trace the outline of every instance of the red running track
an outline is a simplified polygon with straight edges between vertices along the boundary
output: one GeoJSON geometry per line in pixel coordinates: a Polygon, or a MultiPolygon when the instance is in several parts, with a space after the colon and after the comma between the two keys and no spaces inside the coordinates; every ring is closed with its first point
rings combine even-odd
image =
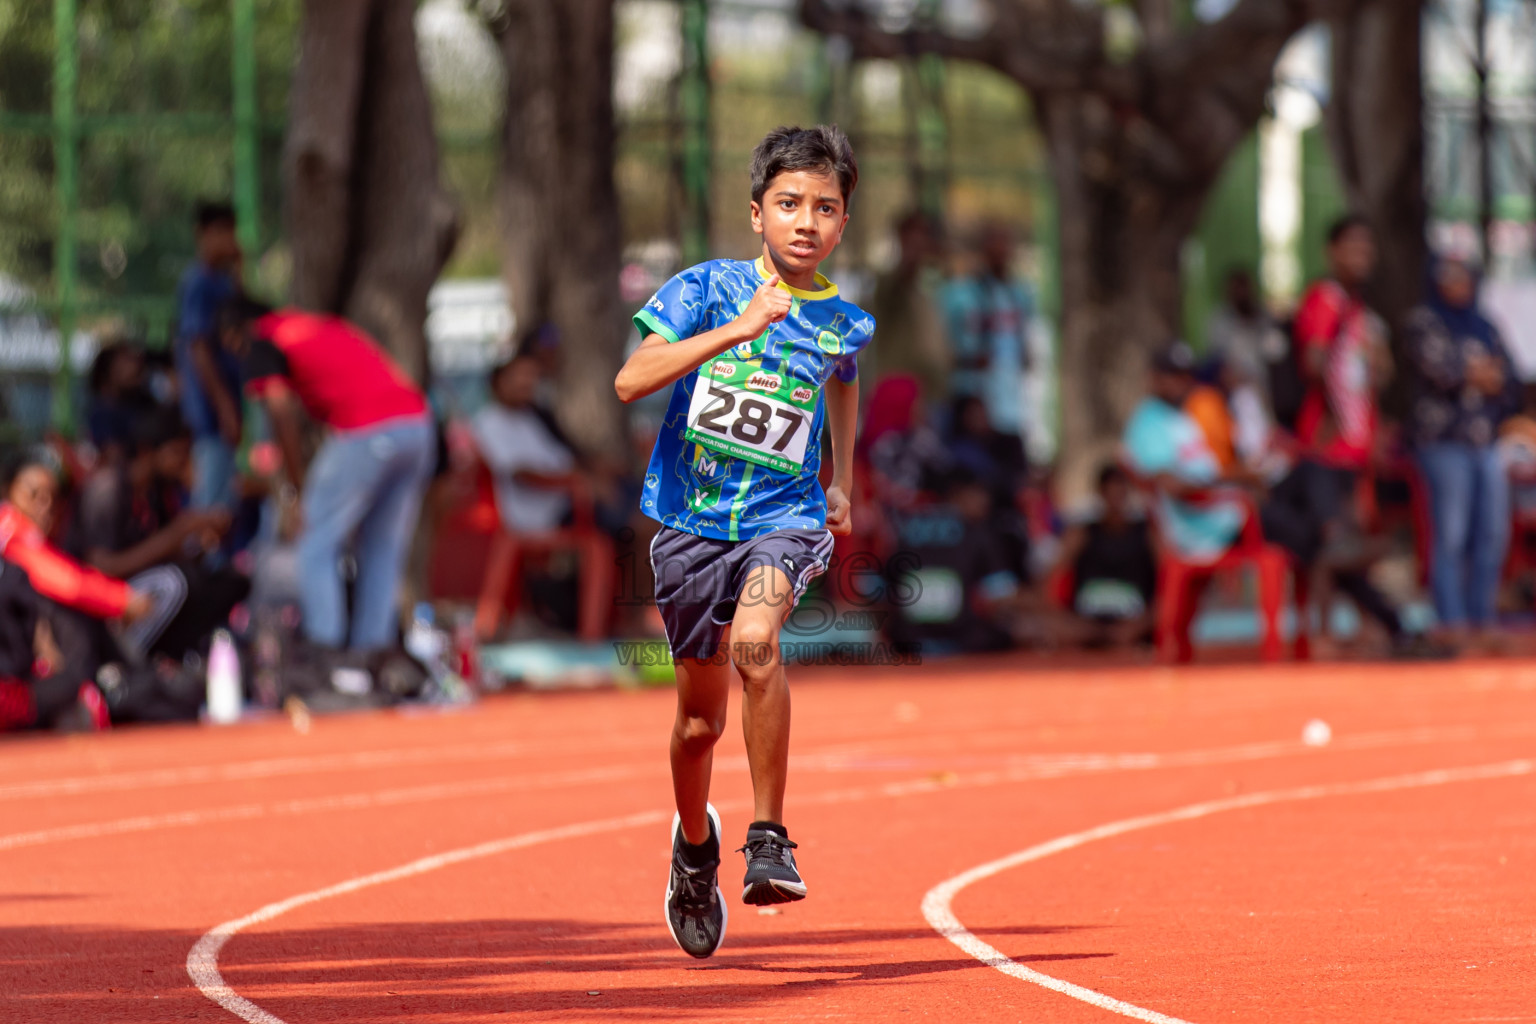
{"type": "MultiPolygon", "coordinates": [[[[799,675],[789,816],[811,898],[767,916],[733,901],[728,942],[712,961],[694,962],[675,949],[659,916],[667,861],[669,692],[510,696],[463,713],[318,719],[306,735],[282,721],[232,727],[129,730],[97,737],[23,739],[0,746],[0,1021],[322,1021],[1002,1021],[1536,1022],[1536,665],[1496,664],[1046,671],[994,662],[952,667],[799,675]],[[1319,749],[1299,741],[1308,719],[1329,721],[1334,741],[1319,749]]],[[[732,734],[717,761],[716,795],[730,841],[746,828],[749,793],[740,738],[732,734]]],[[[723,875],[729,896],[741,863],[730,854],[723,875]]]]}

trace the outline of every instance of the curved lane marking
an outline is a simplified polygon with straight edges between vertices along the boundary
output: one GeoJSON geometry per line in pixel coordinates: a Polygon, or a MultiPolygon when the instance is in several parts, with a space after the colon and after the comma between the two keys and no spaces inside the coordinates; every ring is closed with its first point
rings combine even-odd
{"type": "Polygon", "coordinates": [[[671,811],[650,811],[623,817],[607,819],[527,833],[431,856],[391,869],[359,877],[270,904],[246,916],[220,925],[206,933],[190,950],[185,964],[188,975],[200,991],[215,1003],[251,1024],[285,1024],[284,1021],[236,993],[224,980],[218,966],[219,953],[232,936],[245,928],[270,920],[298,907],[330,898],[436,870],[455,864],[557,840],[584,837],[599,833],[657,824],[671,819],[671,811]]]}
{"type": "MultiPolygon", "coordinates": [[[[427,857],[399,867],[360,877],[264,906],[251,914],[216,926],[203,936],[188,954],[186,968],[195,985],[212,1001],[251,1024],[287,1024],[282,1020],[236,993],[224,980],[218,967],[218,957],[224,946],[235,934],[250,926],[269,921],[295,908],[384,883],[421,874],[448,866],[560,839],[582,837],[670,820],[671,811],[657,810],[633,815],[599,820],[521,834],[427,857]]],[[[800,805],[832,805],[870,800],[927,794],[958,788],[967,788],[1053,777],[1069,773],[1058,770],[987,773],[965,778],[930,778],[891,783],[875,787],[864,787],[813,794],[795,801],[800,805]]],[[[955,926],[977,944],[975,948],[1006,958],[968,933],[956,919],[955,926]]],[[[1536,762],[1520,761],[1493,768],[1506,767],[1510,764],[1524,766],[1522,771],[1506,771],[1501,774],[1526,774],[1536,767],[1536,762]]],[[[1155,1014],[1141,1019],[1164,1024],[1188,1024],[1173,1018],[1155,1014]]],[[[1078,988],[1044,975],[1037,975],[1049,987],[1065,986],[1060,991],[1078,988]]],[[[1052,843],[1077,839],[1076,845],[1104,836],[1080,833],[1052,843]]],[[[982,877],[973,871],[959,877],[961,884],[954,892],[982,877]]],[[[744,809],[749,805],[744,800],[719,803],[722,809],[744,809]]],[[[1025,863],[1016,856],[1005,865],[998,861],[975,871],[996,866],[998,872],[1015,863],[1025,863]]],[[[1340,787],[1323,786],[1282,792],[1287,793],[1322,790],[1324,795],[1340,787]]],[[[1344,792],[1365,787],[1382,786],[1378,783],[1344,784],[1344,792]]],[[[1161,815],[1141,826],[1183,819],[1161,815]]],[[[1250,803],[1267,794],[1254,794],[1232,799],[1250,803]]],[[[924,902],[925,916],[934,897],[941,887],[929,893],[924,902]]],[[[1036,978],[1018,974],[998,963],[985,962],[1030,981],[1036,978]]],[[[957,945],[961,945],[958,933],[944,935],[957,945]]],[[[1013,967],[1030,975],[1039,974],[1008,961],[1013,967]]],[[[1058,850],[1053,848],[1028,859],[1036,859],[1058,850]]],[[[1093,993],[1097,997],[1120,1006],[1118,1001],[1093,993]]],[[[1139,760],[1134,768],[1151,767],[1139,760]]],[[[1208,754],[1213,752],[1190,751],[1190,755],[1208,754]]],[[[1464,769],[1459,772],[1484,771],[1488,769],[1464,769]]],[[[1447,772],[1427,773],[1438,778],[1447,772]]],[[[945,900],[945,913],[953,892],[945,900]]],[[[1497,777],[1497,773],[1472,777],[1497,777]]],[[[1215,802],[1215,804],[1231,804],[1232,800],[1215,802]]],[[[1143,1013],[1153,1013],[1122,1004],[1143,1013]]],[[[1399,778],[1421,778],[1425,776],[1409,776],[1399,778]]],[[[1041,849],[1036,846],[1024,854],[1041,849]]],[[[976,953],[962,945],[972,955],[976,953]]],[[[1168,812],[1176,816],[1182,812],[1168,812]]],[[[1198,808],[1211,805],[1193,805],[1198,808]]],[[[931,925],[935,918],[928,917],[931,925]]],[[[1459,781],[1448,778],[1443,781],[1459,781]]]]}
{"type": "Polygon", "coordinates": [[[952,911],[953,899],[968,886],[1011,869],[1092,842],[1136,831],[1251,807],[1336,796],[1364,794],[1527,775],[1536,772],[1536,760],[1516,760],[1489,765],[1422,772],[1361,782],[1314,785],[1262,792],[1197,803],[1169,811],[1124,819],[1054,839],[971,869],[934,887],[925,895],[921,907],[925,919],[940,935],[979,961],[1003,973],[1109,1011],[1152,1024],[1191,1024],[1184,1020],[1135,1005],[1043,973],[1015,961],[968,930],[952,911]]]}

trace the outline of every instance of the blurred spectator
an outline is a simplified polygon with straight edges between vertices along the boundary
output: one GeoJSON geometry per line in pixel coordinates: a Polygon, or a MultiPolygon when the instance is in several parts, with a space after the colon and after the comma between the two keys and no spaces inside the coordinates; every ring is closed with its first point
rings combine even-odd
{"type": "Polygon", "coordinates": [[[227,622],[231,611],[249,593],[249,580],[232,569],[205,569],[200,556],[217,548],[232,519],[226,509],[181,510],[181,501],[190,461],[191,436],[175,410],[162,409],[142,414],[135,422],[133,447],[123,465],[99,469],[81,491],[71,546],[82,561],[106,574],[154,591],[159,597],[151,614],[124,631],[119,641],[133,662],[155,653],[180,660],[187,652],[204,649],[213,630],[227,622]]]}
{"type": "Polygon", "coordinates": [[[1209,353],[1213,358],[1244,381],[1254,386],[1267,401],[1271,390],[1270,367],[1279,365],[1291,356],[1288,339],[1264,307],[1251,272],[1245,268],[1232,268],[1225,278],[1223,304],[1212,314],[1207,330],[1209,353]]]}
{"type": "Polygon", "coordinates": [[[1450,640],[1460,640],[1464,629],[1485,631],[1494,625],[1496,598],[1510,532],[1509,477],[1496,445],[1502,426],[1520,410],[1520,384],[1512,362],[1496,328],[1478,309],[1478,282],[1474,268],[1459,260],[1444,257],[1434,263],[1424,305],[1412,312],[1406,326],[1406,351],[1414,373],[1415,392],[1411,418],[1411,435],[1432,502],[1433,546],[1430,577],[1438,621],[1450,640]]]}
{"type": "Polygon", "coordinates": [[[104,346],[94,360],[88,377],[89,403],[86,417],[89,436],[103,464],[117,464],[131,442],[132,425],[135,417],[155,406],[155,400],[149,389],[143,350],[129,342],[117,341],[104,346]]]}
{"type": "Polygon", "coordinates": [[[60,648],[69,651],[72,659],[78,657],[88,676],[102,664],[117,659],[116,647],[99,624],[116,620],[129,628],[148,619],[167,595],[157,589],[164,581],[153,579],[124,582],[80,563],[57,548],[47,537],[55,516],[56,483],[52,468],[33,455],[22,453],[8,463],[3,474],[5,501],[0,507],[0,558],[26,572],[33,588],[47,603],[47,614],[60,648]]]}
{"type": "Polygon", "coordinates": [[[1029,475],[1022,439],[1016,434],[1002,432],[991,427],[984,403],[973,395],[956,398],[947,445],[949,464],[972,475],[988,493],[990,505],[989,521],[1008,569],[1024,579],[1029,579],[1029,537],[1022,508],[1024,491],[1029,475]]]}
{"type": "Polygon", "coordinates": [[[982,233],[979,249],[980,266],[973,274],[950,281],[943,290],[943,306],[955,360],[950,386],[955,394],[980,397],[985,404],[993,429],[1023,437],[1027,420],[1024,408],[1024,377],[1029,355],[1028,331],[1035,304],[1030,289],[1013,274],[1014,242],[1011,230],[1004,224],[990,224],[982,233]]]}
{"type": "Polygon", "coordinates": [[[894,375],[879,381],[873,388],[857,443],[861,454],[870,465],[874,495],[882,505],[896,509],[910,508],[938,490],[940,479],[950,466],[948,450],[939,434],[929,426],[921,410],[921,387],[916,378],[909,375],[894,375]]]}
{"type": "Polygon", "coordinates": [[[183,415],[193,434],[193,487],[191,502],[194,508],[231,507],[235,503],[236,451],[242,436],[239,365],[235,357],[220,346],[216,331],[219,311],[229,299],[239,293],[242,253],[237,238],[234,210],[226,203],[201,203],[195,211],[197,258],[184,274],[179,285],[175,358],[183,415]]]}
{"type": "Polygon", "coordinates": [[[937,275],[942,243],[938,226],[928,214],[913,210],[896,222],[898,253],[896,265],[878,278],[870,308],[881,328],[881,345],[869,348],[873,371],[870,380],[877,381],[894,374],[911,375],[919,382],[925,402],[938,406],[947,403],[952,356],[936,301],[937,275]]]}
{"type": "Polygon", "coordinates": [[[1033,637],[1031,630],[1039,604],[1023,579],[1007,566],[1007,557],[992,526],[991,496],[986,485],[967,470],[959,467],[946,475],[939,489],[943,499],[892,513],[898,551],[887,561],[888,588],[894,607],[888,630],[893,641],[970,652],[1003,650],[1033,637]]]}
{"type": "Polygon", "coordinates": [[[20,568],[0,561],[0,731],[22,728],[51,728],[65,724],[74,710],[84,707],[88,721],[100,725],[102,702],[83,664],[66,659],[54,641],[47,620],[41,616],[42,601],[20,568]]]}
{"type": "Polygon", "coordinates": [[[1225,473],[1199,425],[1183,408],[1195,387],[1195,362],[1193,354],[1184,343],[1175,343],[1159,351],[1152,360],[1151,395],[1138,406],[1128,422],[1123,439],[1124,452],[1131,471],[1157,488],[1158,523],[1164,541],[1186,562],[1209,563],[1218,560],[1237,539],[1248,515],[1240,495],[1221,493],[1218,486],[1233,480],[1225,473]]]}
{"type": "MultiPolygon", "coordinates": [[[[601,477],[585,470],[550,414],[536,403],[543,375],[538,355],[526,349],[492,371],[490,383],[494,402],[481,410],[474,420],[473,431],[479,452],[493,476],[498,510],[509,537],[503,541],[495,574],[511,586],[527,553],[574,548],[581,561],[580,609],[577,616],[588,639],[596,639],[612,596],[611,574],[613,553],[610,541],[596,529],[602,505],[618,505],[618,500],[599,502],[609,488],[601,477]]],[[[495,634],[509,593],[505,588],[477,610],[477,631],[483,639],[495,634]]]]}
{"type": "Polygon", "coordinates": [[[1234,441],[1235,428],[1227,393],[1216,383],[1195,383],[1184,403],[1184,410],[1199,426],[1222,472],[1230,472],[1238,463],[1234,441]]]}
{"type": "Polygon", "coordinates": [[[1134,505],[1132,483],[1126,471],[1115,464],[1103,467],[1098,477],[1099,514],[1090,522],[1070,528],[1063,541],[1062,564],[1070,570],[1071,586],[1069,606],[1079,622],[1079,642],[1092,647],[1120,647],[1151,642],[1157,573],[1150,524],[1134,505]]]}
{"type": "Polygon", "coordinates": [[[287,309],[276,312],[238,297],[224,306],[219,323],[222,344],[240,360],[246,393],[265,405],[292,489],[280,495],[281,505],[300,504],[302,523],[299,547],[304,633],[319,647],[372,651],[392,646],[398,637],[397,596],[422,497],[435,465],[437,434],[423,393],[365,332],[342,318],[287,309]],[[302,436],[304,413],[329,431],[311,463],[307,458],[302,436]],[[349,544],[356,564],[355,600],[349,618],[340,565],[349,544]]]}
{"type": "Polygon", "coordinates": [[[1377,252],[1372,231],[1363,219],[1351,215],[1336,222],[1328,232],[1327,256],[1331,276],[1312,285],[1305,293],[1296,316],[1295,331],[1298,353],[1307,389],[1297,421],[1297,436],[1305,452],[1324,464],[1354,473],[1368,469],[1374,456],[1378,430],[1378,395],[1392,373],[1385,322],[1365,304],[1360,292],[1375,271],[1377,252]]]}

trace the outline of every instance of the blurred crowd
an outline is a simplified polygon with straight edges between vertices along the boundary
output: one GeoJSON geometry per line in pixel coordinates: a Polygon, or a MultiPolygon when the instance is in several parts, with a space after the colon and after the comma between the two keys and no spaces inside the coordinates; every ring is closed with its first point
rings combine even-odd
{"type": "MultiPolygon", "coordinates": [[[[1501,650],[1500,611],[1511,603],[1510,573],[1531,563],[1520,527],[1536,474],[1536,421],[1497,329],[1478,309],[1478,268],[1453,254],[1438,256],[1396,345],[1366,296],[1377,256],[1369,227],[1346,217],[1328,234],[1328,276],[1311,284],[1289,318],[1274,315],[1247,270],[1234,269],[1200,350],[1170,338],[1145,366],[1147,389],[1089,503],[1064,508],[1051,461],[1050,344],[1008,228],[991,224],[957,247],[933,219],[915,212],[896,223],[896,255],[867,302],[880,327],[863,370],[854,536],[838,540],[842,565],[817,584],[836,607],[873,609],[886,639],[936,652],[1118,647],[1188,657],[1190,623],[1219,569],[1258,567],[1258,593],[1226,578],[1218,599],[1274,610],[1276,571],[1286,574],[1301,623],[1317,618],[1325,647],[1340,597],[1359,610],[1365,642],[1404,657],[1501,650]],[[1432,629],[1409,628],[1403,588],[1385,571],[1407,535],[1435,610],[1432,629]]],[[[205,205],[197,214],[197,254],[182,281],[173,344],[159,353],[123,341],[104,346],[92,370],[82,437],[10,454],[0,485],[0,728],[101,728],[112,722],[196,718],[204,704],[215,649],[234,651],[246,701],[275,709],[296,698],[317,707],[469,698],[479,643],[507,637],[573,635],[585,641],[657,635],[647,550],[656,525],[637,513],[640,472],[658,423],[640,404],[628,450],[585,456],[567,441],[554,414],[560,338],[547,324],[525,332],[486,380],[487,401],[472,417],[440,422],[425,395],[378,344],[345,319],[265,306],[244,292],[234,216],[226,205],[205,205]],[[445,602],[459,609],[448,623],[433,615],[445,602]]]]}
{"type": "Polygon", "coordinates": [[[1309,285],[1290,317],[1277,316],[1262,300],[1251,271],[1232,269],[1200,350],[1171,337],[1146,365],[1147,395],[1126,423],[1118,458],[1099,469],[1095,499],[1065,510],[1053,485],[1054,466],[1032,464],[1031,389],[1019,379],[1033,356],[1031,288],[1012,275],[1012,242],[1001,228],[982,232],[967,271],[945,277],[935,272],[945,250],[935,225],[915,214],[900,225],[901,256],[875,293],[878,334],[861,443],[875,514],[861,543],[887,561],[913,551],[922,565],[888,572],[887,587],[912,599],[889,602],[891,629],[898,638],[967,650],[1157,645],[1170,659],[1190,657],[1189,629],[1210,582],[1228,568],[1257,568],[1260,593],[1240,592],[1241,579],[1223,584],[1233,605],[1270,607],[1284,600],[1266,566],[1289,577],[1298,620],[1316,649],[1337,653],[1346,642],[1367,652],[1419,658],[1507,650],[1512,636],[1500,627],[1501,605],[1529,610],[1510,575],[1525,564],[1520,492],[1529,486],[1533,432],[1524,389],[1497,329],[1478,307],[1479,271],[1471,260],[1449,252],[1433,258],[1419,304],[1395,340],[1368,298],[1377,255],[1370,227],[1357,217],[1341,218],[1327,234],[1327,276],[1309,285]],[[1408,622],[1404,607],[1418,588],[1401,584],[1403,547],[1428,586],[1434,618],[1426,630],[1408,622]],[[1336,630],[1340,598],[1357,610],[1361,628],[1336,630]]]}

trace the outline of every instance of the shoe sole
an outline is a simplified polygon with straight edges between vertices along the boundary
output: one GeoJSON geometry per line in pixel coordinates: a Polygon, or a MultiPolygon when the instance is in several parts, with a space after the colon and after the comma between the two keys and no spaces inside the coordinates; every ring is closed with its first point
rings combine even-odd
{"type": "MultiPolygon", "coordinates": [[[[722,910],[722,917],[719,937],[714,949],[704,954],[696,954],[684,947],[673,925],[670,912],[670,905],[673,894],[669,867],[669,880],[664,900],[663,911],[663,918],[674,941],[682,951],[695,958],[704,959],[714,954],[723,944],[726,934],[729,914],[728,906],[719,888],[717,875],[716,897],[722,910]]],[[[707,804],[707,813],[714,827],[716,836],[723,836],[723,828],[717,811],[711,804],[707,804]]],[[[674,814],[670,834],[674,849],[680,829],[680,814],[674,814]]]]}
{"type": "Polygon", "coordinates": [[[806,898],[807,888],[804,883],[793,883],[776,880],[745,885],[742,895],[742,900],[746,905],[765,906],[774,905],[798,901],[806,898]]]}

